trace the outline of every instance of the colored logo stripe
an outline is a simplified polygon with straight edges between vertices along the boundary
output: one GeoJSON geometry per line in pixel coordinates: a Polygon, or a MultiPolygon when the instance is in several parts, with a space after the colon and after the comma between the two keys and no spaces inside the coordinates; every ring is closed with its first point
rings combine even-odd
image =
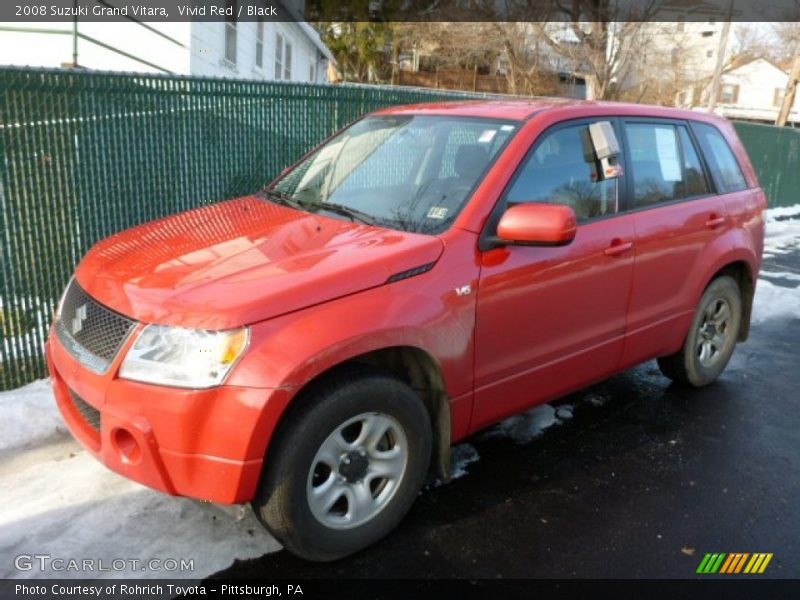
{"type": "Polygon", "coordinates": [[[727,574],[739,573],[744,566],[745,562],[750,555],[747,553],[733,553],[728,555],[727,559],[722,566],[719,572],[727,574]]]}
{"type": "Polygon", "coordinates": [[[699,573],[716,573],[726,556],[726,553],[717,553],[709,554],[707,553],[696,572],[699,573]]]}
{"type": "Polygon", "coordinates": [[[763,573],[773,556],[773,553],[759,553],[753,555],[750,561],[744,571],[746,573],[763,573]]]}
{"type": "Polygon", "coordinates": [[[700,574],[736,574],[740,573],[757,574],[763,573],[774,555],[771,553],[755,553],[751,555],[750,553],[706,553],[696,572],[700,574]]]}

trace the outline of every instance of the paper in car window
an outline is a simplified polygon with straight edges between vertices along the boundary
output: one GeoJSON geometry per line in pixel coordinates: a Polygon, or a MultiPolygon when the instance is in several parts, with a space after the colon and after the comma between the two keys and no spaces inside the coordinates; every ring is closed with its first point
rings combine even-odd
{"type": "Polygon", "coordinates": [[[435,206],[431,207],[427,215],[427,217],[431,219],[435,219],[439,220],[444,219],[448,212],[448,209],[444,207],[439,207],[435,206]]]}
{"type": "Polygon", "coordinates": [[[682,177],[675,132],[674,128],[655,127],[656,143],[656,148],[663,181],[680,181],[682,177]]]}
{"type": "Polygon", "coordinates": [[[479,143],[488,143],[492,141],[497,132],[497,129],[487,129],[489,130],[484,130],[478,139],[479,143]]]}

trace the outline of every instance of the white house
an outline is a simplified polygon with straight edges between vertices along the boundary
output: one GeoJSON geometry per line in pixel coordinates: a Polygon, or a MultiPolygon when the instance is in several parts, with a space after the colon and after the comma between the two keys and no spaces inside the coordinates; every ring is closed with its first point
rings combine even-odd
{"type": "MultiPolygon", "coordinates": [[[[728,67],[722,74],[719,95],[715,112],[728,118],[773,123],[776,119],[782,103],[784,93],[789,77],[788,73],[767,59],[758,58],[732,68],[728,67]]],[[[800,95],[797,95],[790,111],[789,121],[800,125],[800,95]]],[[[694,92],[693,103],[703,106],[707,103],[710,91],[710,84],[704,87],[700,93],[694,92]]],[[[688,93],[684,99],[684,105],[688,106],[690,101],[688,93]]]]}
{"type": "MultiPolygon", "coordinates": [[[[264,80],[283,80],[318,83],[327,81],[328,62],[334,60],[331,52],[309,24],[299,19],[295,22],[238,21],[202,22],[147,22],[130,19],[120,22],[68,22],[0,23],[0,65],[56,67],[74,67],[112,71],[148,72],[264,80]]],[[[285,8],[298,15],[296,6],[292,5],[285,8]]]]}
{"type": "MultiPolygon", "coordinates": [[[[643,24],[640,34],[644,42],[631,57],[631,68],[622,84],[627,89],[640,87],[646,84],[669,92],[695,86],[712,75],[716,67],[722,33],[723,23],[713,20],[706,21],[654,21],[643,24]]],[[[727,62],[731,56],[731,45],[730,40],[722,50],[724,53],[723,62],[727,62]]],[[[739,24],[733,23],[729,35],[729,40],[734,36],[733,31],[739,24]]]]}

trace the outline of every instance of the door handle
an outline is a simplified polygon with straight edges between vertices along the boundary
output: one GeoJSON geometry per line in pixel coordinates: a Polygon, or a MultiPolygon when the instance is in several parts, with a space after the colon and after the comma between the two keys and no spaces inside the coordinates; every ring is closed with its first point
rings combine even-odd
{"type": "Polygon", "coordinates": [[[705,223],[706,227],[711,228],[715,228],[725,223],[725,217],[716,215],[717,214],[712,214],[709,218],[705,223]]]}
{"type": "Polygon", "coordinates": [[[616,256],[628,251],[632,249],[634,245],[633,242],[623,242],[620,240],[614,240],[610,246],[603,251],[606,256],[616,256]]]}

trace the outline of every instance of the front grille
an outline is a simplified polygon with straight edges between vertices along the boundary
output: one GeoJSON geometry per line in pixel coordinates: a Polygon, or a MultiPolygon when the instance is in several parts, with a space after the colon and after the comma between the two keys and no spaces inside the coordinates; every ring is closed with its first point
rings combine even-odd
{"type": "Polygon", "coordinates": [[[86,402],[70,389],[69,394],[73,404],[86,423],[99,433],[101,428],[101,412],[86,402]]]}
{"type": "Polygon", "coordinates": [[[92,300],[73,278],[65,295],[56,327],[57,335],[70,354],[86,366],[96,372],[101,373],[105,372],[136,325],[136,322],[107,308],[92,300]]]}

